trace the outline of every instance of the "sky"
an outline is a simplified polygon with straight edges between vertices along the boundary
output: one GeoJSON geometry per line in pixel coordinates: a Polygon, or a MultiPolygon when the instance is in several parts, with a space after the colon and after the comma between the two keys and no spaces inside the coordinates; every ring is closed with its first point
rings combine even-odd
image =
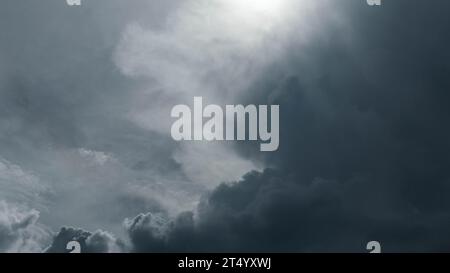
{"type": "Polygon", "coordinates": [[[364,252],[368,241],[380,241],[384,252],[448,252],[450,248],[450,180],[448,169],[450,146],[450,102],[449,2],[444,0],[385,0],[380,7],[369,7],[365,1],[343,0],[174,0],[156,1],[134,0],[82,0],[82,6],[70,7],[62,0],[3,0],[0,9],[0,252],[66,252],[67,241],[78,240],[84,252],[364,252]],[[248,141],[209,142],[174,141],[170,134],[172,107],[178,104],[191,105],[195,96],[201,96],[207,104],[280,105],[280,146],[276,152],[260,152],[259,143],[248,141]]]}

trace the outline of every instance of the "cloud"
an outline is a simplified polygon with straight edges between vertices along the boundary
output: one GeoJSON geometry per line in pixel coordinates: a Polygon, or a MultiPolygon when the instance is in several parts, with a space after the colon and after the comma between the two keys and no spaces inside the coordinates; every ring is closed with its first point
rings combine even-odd
{"type": "Polygon", "coordinates": [[[168,221],[162,217],[156,214],[149,213],[145,214],[138,214],[135,218],[131,219],[125,219],[124,225],[128,232],[129,232],[130,238],[135,248],[134,251],[138,251],[142,250],[140,246],[144,247],[147,252],[159,252],[164,251],[166,247],[165,244],[167,228],[168,221]]]}
{"type": "Polygon", "coordinates": [[[125,245],[119,240],[115,238],[115,236],[108,232],[100,230],[98,230],[92,233],[84,230],[70,227],[62,227],[59,232],[59,233],[54,236],[52,244],[44,252],[51,253],[67,253],[73,250],[71,249],[67,249],[68,242],[75,241],[80,244],[81,253],[119,253],[124,251],[125,245]]]}
{"type": "Polygon", "coordinates": [[[37,221],[39,217],[39,212],[35,210],[29,210],[9,204],[3,201],[0,201],[0,252],[11,252],[15,253],[20,252],[40,252],[49,241],[51,237],[50,231],[44,226],[37,224],[37,221]]]}
{"type": "Polygon", "coordinates": [[[280,104],[281,145],[279,151],[267,157],[267,164],[277,169],[250,173],[237,183],[220,185],[200,203],[197,209],[165,222],[157,233],[144,223],[151,222],[151,214],[140,215],[135,223],[139,228],[128,228],[135,251],[156,251],[291,252],[366,252],[365,243],[378,239],[386,252],[448,252],[450,241],[447,231],[450,227],[447,215],[449,210],[450,178],[446,166],[450,160],[448,153],[450,131],[445,125],[450,117],[447,105],[449,80],[444,76],[450,69],[445,60],[448,54],[444,43],[427,42],[445,36],[449,18],[439,11],[449,4],[431,5],[425,1],[403,1],[389,2],[379,11],[348,1],[332,14],[338,17],[337,24],[327,22],[321,32],[317,32],[310,44],[298,51],[294,41],[286,50],[286,54],[277,61],[278,66],[253,83],[261,89],[251,99],[280,104]]]}
{"type": "Polygon", "coordinates": [[[0,187],[2,190],[0,193],[0,200],[7,200],[11,202],[23,204],[45,210],[48,203],[46,199],[47,198],[52,195],[51,187],[34,174],[25,170],[18,165],[12,163],[3,158],[0,157],[0,187]]]}
{"type": "MultiPolygon", "coordinates": [[[[299,1],[280,0],[270,4],[271,8],[261,8],[259,3],[244,4],[236,0],[226,1],[222,0],[206,1],[186,1],[169,14],[164,27],[160,28],[144,27],[137,22],[131,23],[127,26],[115,51],[114,60],[122,74],[132,79],[146,81],[147,85],[140,87],[135,106],[130,114],[130,119],[140,127],[169,137],[170,127],[174,120],[170,118],[170,109],[177,104],[192,104],[193,96],[202,96],[208,103],[221,104],[231,104],[245,100],[250,94],[251,85],[260,76],[264,69],[280,56],[283,48],[288,41],[288,28],[293,21],[302,32],[295,35],[298,43],[305,40],[310,31],[309,26],[316,26],[316,21],[309,17],[309,12],[317,6],[301,0],[301,6],[294,15],[289,7],[298,7],[299,1]]],[[[246,158],[239,153],[235,147],[221,143],[205,145],[188,142],[177,143],[176,150],[172,157],[181,167],[187,177],[194,183],[198,183],[210,190],[221,182],[237,179],[250,170],[260,169],[263,163],[254,158],[246,158]],[[214,158],[214,166],[205,169],[211,162],[210,158],[214,158]]]]}
{"type": "Polygon", "coordinates": [[[81,156],[86,159],[92,161],[93,164],[96,164],[103,165],[109,161],[114,159],[113,157],[103,152],[89,150],[81,148],[78,150],[81,156]]]}
{"type": "Polygon", "coordinates": [[[208,189],[213,189],[216,184],[225,181],[231,181],[239,179],[244,174],[250,170],[259,169],[256,163],[254,163],[244,158],[236,152],[229,152],[235,148],[233,144],[213,143],[190,143],[186,145],[180,145],[179,149],[173,155],[175,161],[181,165],[181,168],[188,178],[197,183],[203,185],[208,189]],[[214,182],[210,180],[214,178],[214,182]]]}
{"type": "Polygon", "coordinates": [[[168,16],[173,16],[182,1],[149,2],[142,0],[127,1],[113,0],[106,3],[89,2],[89,13],[84,7],[74,10],[56,1],[41,3],[5,3],[0,11],[0,31],[8,42],[0,44],[0,145],[2,164],[6,170],[0,177],[0,197],[12,202],[27,202],[28,206],[40,210],[44,224],[56,229],[63,225],[80,226],[92,231],[105,226],[114,233],[120,232],[122,219],[143,211],[163,212],[172,215],[195,206],[201,194],[221,182],[210,179],[213,175],[218,181],[235,179],[256,166],[253,162],[240,156],[227,147],[208,149],[194,146],[180,148],[170,137],[170,132],[141,125],[145,123],[164,124],[165,111],[158,112],[159,105],[171,105],[180,102],[162,93],[157,100],[158,92],[148,86],[150,81],[131,77],[122,71],[115,58],[119,47],[133,48],[122,39],[134,23],[149,36],[167,27],[168,16]],[[219,169],[212,168],[203,175],[196,173],[208,162],[202,159],[218,156],[219,169]],[[11,25],[20,14],[27,18],[11,25]],[[202,152],[210,156],[198,157],[202,152]],[[144,94],[150,89],[151,95],[144,94]]]}
{"type": "Polygon", "coordinates": [[[450,225],[445,215],[420,212],[410,208],[385,204],[383,199],[370,194],[377,190],[376,182],[356,178],[351,181],[340,182],[318,178],[306,184],[293,175],[289,175],[273,170],[267,170],[262,173],[256,172],[247,174],[242,181],[221,185],[200,204],[197,211],[182,213],[173,220],[162,219],[150,213],[137,215],[134,219],[125,221],[133,252],[140,252],[331,252],[366,252],[365,243],[374,240],[382,242],[384,252],[446,251],[445,245],[450,244],[450,237],[445,235],[450,225]]]}
{"type": "MultiPolygon", "coordinates": [[[[267,170],[263,173],[255,172],[247,174],[243,180],[232,184],[223,184],[213,191],[199,206],[195,213],[190,212],[182,213],[175,219],[171,221],[156,221],[153,214],[142,214],[127,223],[128,232],[134,247],[134,251],[145,252],[230,252],[262,252],[311,251],[320,249],[319,244],[323,247],[335,247],[347,240],[347,244],[364,241],[364,235],[358,234],[360,230],[354,230],[345,235],[340,233],[343,227],[349,228],[363,218],[357,218],[353,213],[356,208],[345,211],[346,201],[343,197],[339,184],[333,181],[317,180],[310,185],[298,185],[294,178],[272,170],[267,170]],[[358,235],[362,237],[355,240],[358,235]]],[[[359,245],[355,245],[352,249],[358,249],[359,245]]]]}
{"type": "MultiPolygon", "coordinates": [[[[449,95],[447,35],[450,18],[445,13],[449,4],[442,1],[437,5],[420,0],[386,1],[381,8],[369,8],[364,1],[278,1],[288,4],[288,13],[282,18],[253,9],[252,4],[239,1],[166,1],[156,4],[147,1],[129,2],[90,3],[92,13],[74,12],[62,4],[6,2],[0,12],[0,29],[8,42],[1,44],[0,93],[0,197],[23,204],[25,209],[3,208],[0,241],[2,251],[39,251],[47,233],[37,222],[37,212],[25,208],[35,208],[41,211],[41,221],[52,228],[64,225],[81,226],[89,230],[107,229],[121,237],[122,219],[133,251],[141,252],[202,251],[365,251],[366,241],[379,240],[385,251],[448,251],[450,193],[448,169],[449,155],[449,95]],[[208,103],[280,104],[280,150],[263,155],[248,142],[228,145],[174,143],[169,136],[170,108],[177,103],[190,103],[194,95],[202,95],[208,103]],[[9,26],[19,14],[25,14],[27,19],[9,26]],[[273,167],[260,172],[251,172],[241,179],[242,173],[273,167]]],[[[84,242],[87,250],[104,252],[122,250],[118,239],[109,232],[88,232],[83,229],[65,228],[54,238],[53,251],[65,251],[66,241],[76,238],[84,242]]]]}

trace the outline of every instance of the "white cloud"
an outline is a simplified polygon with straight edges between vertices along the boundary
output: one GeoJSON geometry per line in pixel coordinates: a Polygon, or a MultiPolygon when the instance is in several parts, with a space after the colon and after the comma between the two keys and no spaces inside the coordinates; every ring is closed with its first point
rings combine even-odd
{"type": "Polygon", "coordinates": [[[0,252],[41,252],[51,240],[51,233],[47,228],[36,223],[39,217],[39,212],[33,209],[29,210],[28,209],[10,205],[4,201],[0,201],[0,252]]]}
{"type": "MultiPolygon", "coordinates": [[[[148,85],[136,95],[134,107],[130,112],[130,119],[141,127],[170,137],[170,126],[173,121],[170,117],[170,111],[173,106],[180,103],[191,104],[194,96],[202,96],[208,103],[221,104],[230,104],[241,101],[248,93],[251,86],[265,68],[269,64],[282,54],[288,35],[289,24],[300,15],[292,13],[290,6],[298,5],[298,1],[282,0],[273,1],[265,0],[262,7],[258,1],[251,1],[244,3],[240,0],[201,0],[197,1],[187,1],[170,14],[164,27],[156,29],[146,28],[136,22],[128,24],[114,55],[115,63],[123,74],[132,78],[148,80],[148,85]]],[[[173,156],[191,180],[210,188],[225,180],[235,180],[247,172],[256,168],[257,163],[241,157],[230,144],[218,143],[199,144],[186,142],[181,142],[178,149],[173,156]]],[[[313,5],[301,3],[306,6],[299,10],[305,13],[313,5]]],[[[306,33],[306,29],[301,33],[297,33],[298,39],[306,33]]]]}
{"type": "Polygon", "coordinates": [[[82,148],[78,149],[78,151],[81,156],[87,160],[92,164],[94,164],[103,165],[109,161],[113,161],[114,159],[112,156],[104,152],[99,151],[95,151],[82,148]]]}
{"type": "Polygon", "coordinates": [[[250,170],[255,170],[259,169],[256,164],[249,160],[244,159],[234,152],[230,152],[232,148],[230,144],[218,143],[211,143],[192,142],[182,145],[174,155],[174,159],[181,164],[182,168],[185,173],[191,180],[201,184],[210,189],[219,183],[239,180],[242,176],[250,170]]]}

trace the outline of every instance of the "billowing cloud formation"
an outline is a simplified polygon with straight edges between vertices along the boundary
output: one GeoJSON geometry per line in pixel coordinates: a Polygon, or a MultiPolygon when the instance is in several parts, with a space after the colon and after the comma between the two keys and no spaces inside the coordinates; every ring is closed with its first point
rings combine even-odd
{"type": "MultiPolygon", "coordinates": [[[[287,0],[281,0],[273,4],[275,9],[261,10],[258,4],[242,5],[240,1],[233,0],[227,1],[220,0],[206,1],[187,1],[169,15],[166,26],[162,29],[145,28],[135,22],[126,28],[115,54],[115,62],[123,75],[136,79],[147,79],[148,85],[138,98],[146,103],[137,103],[131,113],[131,119],[142,128],[166,134],[170,131],[170,126],[173,121],[169,114],[172,107],[181,103],[192,104],[192,98],[197,95],[202,96],[211,103],[220,104],[237,100],[247,92],[249,86],[255,78],[259,76],[261,69],[279,55],[279,48],[283,43],[284,25],[280,25],[281,10],[286,10],[287,0]],[[269,37],[279,39],[278,43],[269,42],[269,37]],[[260,57],[264,51],[264,58],[260,57]]],[[[237,179],[245,173],[258,167],[253,161],[239,156],[234,149],[230,149],[228,144],[204,145],[192,142],[180,143],[173,158],[180,166],[188,178],[209,188],[216,186],[220,181],[237,179]],[[215,168],[205,168],[213,157],[215,168]]],[[[285,21],[290,16],[284,11],[285,21]]]]}
{"type": "Polygon", "coordinates": [[[143,211],[163,212],[171,214],[195,205],[197,198],[205,189],[200,185],[192,185],[173,157],[175,146],[171,139],[154,132],[142,129],[127,117],[139,99],[134,91],[143,83],[123,77],[112,60],[114,50],[121,37],[123,27],[135,18],[145,26],[159,24],[169,10],[177,6],[177,1],[152,2],[137,0],[124,2],[120,0],[92,2],[77,9],[69,8],[64,1],[52,0],[39,3],[6,1],[0,11],[0,31],[2,35],[0,49],[0,200],[22,204],[41,211],[41,221],[56,231],[63,225],[81,226],[89,230],[96,230],[103,227],[116,233],[120,232],[122,219],[143,211]]]}
{"type": "Polygon", "coordinates": [[[77,241],[80,245],[80,249],[81,253],[116,253],[123,252],[125,247],[123,243],[119,240],[115,238],[115,236],[108,232],[100,230],[98,230],[93,233],[86,231],[82,229],[78,229],[70,227],[63,227],[59,232],[54,238],[52,244],[44,251],[50,253],[67,253],[73,250],[72,248],[68,249],[68,243],[72,241],[77,241]]]}
{"type": "Polygon", "coordinates": [[[35,210],[28,210],[8,204],[4,201],[0,201],[0,252],[38,252],[42,251],[42,247],[50,242],[51,234],[49,230],[43,226],[36,224],[40,213],[35,210]]]}
{"type": "Polygon", "coordinates": [[[272,170],[267,170],[262,173],[254,172],[245,176],[243,180],[236,183],[221,185],[199,205],[198,211],[181,213],[176,219],[168,221],[151,214],[142,214],[126,222],[127,231],[132,243],[132,251],[141,252],[305,252],[366,252],[365,243],[374,240],[382,242],[384,252],[449,251],[450,238],[447,234],[450,223],[445,214],[438,212],[424,212],[412,207],[404,200],[396,200],[397,204],[391,204],[389,198],[378,197],[376,181],[363,177],[341,182],[317,178],[309,183],[304,183],[294,175],[288,175],[272,170]]]}
{"type": "MultiPolygon", "coordinates": [[[[132,23],[127,26],[114,55],[115,62],[122,74],[130,78],[148,81],[145,89],[140,87],[139,101],[131,112],[130,117],[134,123],[145,129],[167,134],[173,121],[170,117],[170,111],[173,106],[181,103],[191,105],[194,96],[202,96],[207,103],[220,104],[241,103],[252,96],[252,86],[256,80],[266,73],[266,69],[282,56],[287,45],[294,41],[300,50],[306,44],[316,28],[321,27],[322,21],[313,16],[317,11],[332,9],[333,4],[326,1],[293,1],[289,0],[267,1],[215,0],[201,0],[199,1],[186,1],[168,15],[166,22],[163,28],[145,27],[138,23],[132,23]],[[290,27],[295,24],[295,31],[290,27]]],[[[264,164],[256,158],[243,157],[233,146],[219,143],[205,145],[197,142],[182,142],[177,145],[173,158],[179,165],[184,174],[192,181],[211,189],[223,181],[237,180],[248,171],[262,168],[264,164]]]]}
{"type": "Polygon", "coordinates": [[[450,9],[449,3],[431,4],[425,1],[396,1],[387,3],[381,9],[375,10],[342,1],[341,11],[348,16],[338,25],[329,25],[323,30],[326,35],[317,34],[310,45],[297,52],[294,44],[270,74],[263,74],[255,84],[260,92],[251,99],[265,102],[267,99],[280,104],[282,138],[279,152],[267,157],[269,164],[277,167],[277,171],[267,170],[262,173],[251,173],[238,183],[220,186],[201,203],[197,211],[182,214],[176,219],[155,227],[152,215],[139,215],[128,230],[136,251],[366,251],[365,244],[372,240],[381,241],[384,251],[450,251],[449,187],[450,177],[446,167],[449,161],[450,131],[446,125],[450,117],[448,89],[450,85],[448,56],[446,34],[450,25],[449,18],[441,11],[450,9]]]}
{"type": "MultiPolygon", "coordinates": [[[[364,1],[336,1],[326,0],[278,1],[284,5],[270,11],[289,11],[279,17],[256,5],[239,1],[167,1],[156,5],[154,1],[128,1],[112,0],[107,3],[96,1],[75,10],[62,5],[8,1],[0,9],[0,30],[4,43],[0,43],[0,189],[1,197],[40,210],[42,222],[56,229],[64,225],[81,226],[88,230],[109,229],[120,238],[123,218],[132,251],[364,251],[366,241],[379,240],[385,251],[449,251],[449,229],[450,193],[448,169],[450,142],[449,78],[448,43],[450,4],[445,1],[433,3],[421,0],[384,1],[381,7],[368,7],[364,1]],[[174,143],[169,136],[169,108],[175,104],[189,103],[194,95],[202,95],[209,103],[280,104],[280,148],[276,153],[262,154],[248,142],[221,144],[174,143]],[[262,172],[252,172],[239,180],[244,171],[273,167],[262,172]],[[238,181],[215,188],[221,181],[238,181]],[[197,206],[198,196],[210,190],[197,206]],[[24,14],[27,19],[17,22],[16,17],[24,14]]],[[[111,234],[67,228],[59,232],[51,249],[66,252],[64,243],[75,238],[85,242],[87,251],[116,251],[121,244],[111,234]]],[[[23,233],[34,234],[36,214],[25,209],[19,214],[7,209],[3,215],[20,215],[16,218],[3,217],[2,251],[18,250],[23,233]]]]}

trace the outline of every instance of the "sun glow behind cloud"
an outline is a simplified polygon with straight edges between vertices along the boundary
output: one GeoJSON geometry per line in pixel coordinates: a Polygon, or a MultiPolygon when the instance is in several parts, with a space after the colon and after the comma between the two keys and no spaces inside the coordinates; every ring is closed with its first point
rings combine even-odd
{"type": "Polygon", "coordinates": [[[227,3],[231,7],[245,13],[249,14],[253,14],[269,16],[280,16],[286,6],[286,0],[244,0],[246,1],[240,0],[230,0],[223,3],[227,3]]]}
{"type": "MultiPolygon", "coordinates": [[[[251,90],[252,85],[269,65],[286,53],[288,43],[308,40],[308,35],[315,26],[313,17],[317,14],[314,9],[318,6],[315,1],[289,0],[193,0],[184,2],[175,10],[169,14],[163,28],[155,29],[147,27],[139,22],[131,22],[125,30],[114,56],[116,65],[124,75],[131,78],[149,78],[149,84],[135,93],[135,103],[129,118],[143,129],[168,135],[173,121],[168,114],[173,106],[179,104],[191,104],[194,96],[202,96],[206,102],[223,105],[242,100],[251,90]]],[[[185,142],[179,144],[173,157],[185,175],[192,181],[210,189],[222,181],[236,180],[249,171],[264,168],[264,163],[250,160],[241,156],[232,147],[221,144],[203,144],[185,142]],[[214,158],[215,168],[205,169],[211,162],[210,158],[214,158]]]]}
{"type": "Polygon", "coordinates": [[[251,36],[263,31],[263,32],[272,31],[275,27],[280,25],[288,16],[287,12],[287,8],[290,1],[288,0],[244,0],[246,1],[238,0],[215,0],[219,6],[215,11],[217,17],[226,16],[231,21],[240,25],[236,27],[235,31],[239,31],[244,35],[251,36]]]}

